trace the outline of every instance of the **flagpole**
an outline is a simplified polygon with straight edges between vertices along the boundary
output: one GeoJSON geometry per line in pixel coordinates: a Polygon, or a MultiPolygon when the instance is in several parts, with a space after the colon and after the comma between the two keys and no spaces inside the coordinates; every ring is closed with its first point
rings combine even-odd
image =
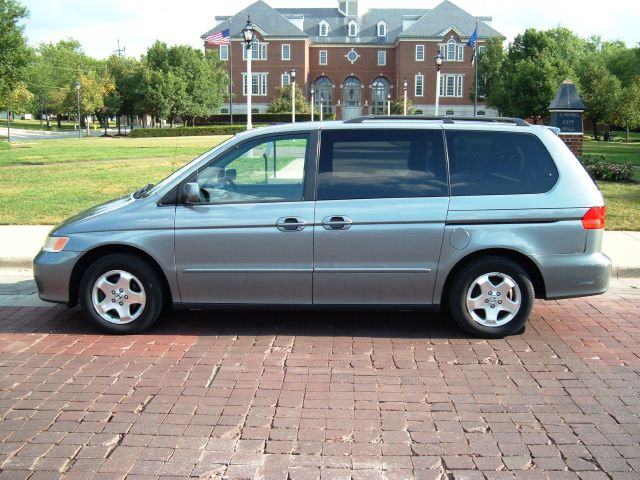
{"type": "Polygon", "coordinates": [[[229,55],[228,53],[229,59],[229,89],[228,87],[229,95],[229,104],[230,120],[230,124],[233,125],[233,109],[232,105],[233,101],[233,96],[232,67],[232,46],[231,35],[229,35],[229,55]]]}
{"type": "MultiPolygon", "coordinates": [[[[477,44],[478,36],[476,33],[476,37],[474,41],[474,48],[473,52],[474,58],[475,80],[474,85],[475,90],[474,95],[474,108],[473,117],[477,116],[477,110],[478,88],[478,67],[477,44]]],[[[478,20],[476,17],[476,21],[475,32],[479,31],[478,30],[478,20]]]]}

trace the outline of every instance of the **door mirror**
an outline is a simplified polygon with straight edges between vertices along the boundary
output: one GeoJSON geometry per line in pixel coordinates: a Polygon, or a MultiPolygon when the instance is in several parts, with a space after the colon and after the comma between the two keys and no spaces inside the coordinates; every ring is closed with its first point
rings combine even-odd
{"type": "Polygon", "coordinates": [[[237,171],[235,168],[225,169],[225,179],[230,181],[235,182],[237,178],[237,171]]]}
{"type": "Polygon", "coordinates": [[[183,201],[188,204],[199,203],[200,201],[200,197],[199,193],[200,189],[198,183],[186,183],[183,188],[183,201]]]}

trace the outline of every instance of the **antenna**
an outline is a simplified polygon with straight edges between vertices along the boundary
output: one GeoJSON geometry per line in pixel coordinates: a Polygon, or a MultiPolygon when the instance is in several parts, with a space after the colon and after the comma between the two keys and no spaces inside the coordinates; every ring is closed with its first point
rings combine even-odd
{"type": "Polygon", "coordinates": [[[118,48],[115,51],[114,49],[114,53],[116,53],[121,57],[123,52],[126,50],[126,47],[124,47],[120,48],[119,38],[117,41],[118,48]]]}

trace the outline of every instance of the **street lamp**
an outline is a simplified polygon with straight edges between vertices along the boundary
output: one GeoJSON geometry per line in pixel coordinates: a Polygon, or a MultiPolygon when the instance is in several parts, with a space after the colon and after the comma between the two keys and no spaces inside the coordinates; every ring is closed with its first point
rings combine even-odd
{"type": "Polygon", "coordinates": [[[436,76],[435,109],[435,116],[439,116],[439,99],[441,75],[440,72],[441,68],[444,58],[443,54],[439,51],[437,55],[433,58],[436,66],[436,76]]]}
{"type": "Polygon", "coordinates": [[[81,138],[81,130],[80,109],[80,89],[81,85],[79,80],[75,80],[75,88],[77,92],[77,105],[78,133],[78,138],[81,138]]]}
{"type": "Polygon", "coordinates": [[[406,117],[407,113],[407,94],[408,82],[406,78],[405,78],[403,82],[404,100],[403,113],[406,117]]]}
{"type": "Polygon", "coordinates": [[[315,91],[313,86],[310,87],[311,101],[311,120],[313,123],[314,119],[315,99],[314,97],[315,91]]]}
{"type": "Polygon", "coordinates": [[[324,99],[323,94],[321,94],[320,99],[320,122],[324,121],[323,120],[323,105],[324,99]]]}
{"type": "Polygon", "coordinates": [[[387,115],[391,115],[391,95],[389,92],[387,95],[387,115]]]}
{"type": "Polygon", "coordinates": [[[253,83],[251,67],[252,55],[252,47],[255,35],[255,26],[251,23],[249,15],[246,24],[242,31],[245,44],[246,52],[247,70],[246,74],[247,94],[247,130],[252,129],[252,91],[253,83]]]}
{"type": "Polygon", "coordinates": [[[291,90],[292,110],[292,123],[295,123],[295,84],[296,72],[295,67],[292,67],[289,73],[290,75],[291,83],[290,81],[291,86],[291,90]]]}

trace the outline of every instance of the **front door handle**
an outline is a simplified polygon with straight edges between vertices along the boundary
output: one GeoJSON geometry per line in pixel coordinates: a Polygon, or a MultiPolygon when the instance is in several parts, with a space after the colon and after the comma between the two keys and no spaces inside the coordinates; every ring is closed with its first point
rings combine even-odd
{"type": "Polygon", "coordinates": [[[281,217],[276,221],[276,226],[279,230],[284,232],[291,231],[301,231],[305,228],[306,224],[305,220],[299,217],[281,217]]]}
{"type": "Polygon", "coordinates": [[[323,228],[327,230],[346,230],[350,228],[352,224],[352,220],[348,216],[340,215],[336,215],[332,216],[328,216],[323,219],[322,224],[323,228]]]}

